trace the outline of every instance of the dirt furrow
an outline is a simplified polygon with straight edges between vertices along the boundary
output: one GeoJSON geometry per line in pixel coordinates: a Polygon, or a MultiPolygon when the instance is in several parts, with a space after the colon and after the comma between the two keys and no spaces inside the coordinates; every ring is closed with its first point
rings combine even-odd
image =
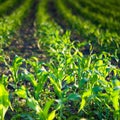
{"type": "Polygon", "coordinates": [[[12,58],[16,55],[24,57],[24,58],[28,58],[32,56],[35,56],[39,58],[43,58],[44,57],[43,52],[43,51],[38,49],[37,44],[37,39],[34,34],[35,32],[35,16],[37,8],[37,2],[38,4],[37,0],[35,0],[31,8],[30,7],[30,11],[28,15],[24,20],[21,26],[21,27],[16,33],[13,40],[12,41],[11,45],[8,47],[4,49],[5,54],[8,56],[10,56],[10,58],[12,58]]]}

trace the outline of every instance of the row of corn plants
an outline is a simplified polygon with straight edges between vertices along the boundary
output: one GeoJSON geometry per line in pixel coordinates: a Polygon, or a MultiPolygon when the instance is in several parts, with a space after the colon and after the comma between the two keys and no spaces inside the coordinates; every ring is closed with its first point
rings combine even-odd
{"type": "Polygon", "coordinates": [[[114,0],[116,1],[109,0],[109,4],[112,5],[112,4],[116,6],[117,7],[116,5],[119,5],[119,3],[120,5],[119,0],[114,0]]]}
{"type": "Polygon", "coordinates": [[[111,3],[115,5],[118,4],[119,6],[119,3],[120,5],[119,0],[114,0],[116,1],[110,1],[111,3]]]}
{"type": "Polygon", "coordinates": [[[7,1],[5,0],[0,0],[0,3],[7,1]]]}
{"type": "Polygon", "coordinates": [[[110,2],[114,2],[110,0],[107,2],[101,1],[103,0],[99,1],[94,0],[93,1],[95,4],[99,4],[100,6],[105,8],[105,7],[109,9],[113,10],[117,12],[120,10],[118,6],[116,6],[120,4],[117,0],[115,4],[115,5],[110,2]]]}
{"type": "Polygon", "coordinates": [[[111,5],[112,5],[112,4],[116,6],[116,5],[120,5],[119,0],[114,0],[116,1],[110,1],[111,5]]]}
{"type": "Polygon", "coordinates": [[[89,1],[88,0],[86,1],[81,0],[80,2],[79,0],[79,4],[85,7],[89,10],[91,11],[99,14],[99,13],[105,15],[107,17],[112,16],[112,18],[118,21],[120,20],[120,13],[118,11],[114,11],[112,8],[111,12],[108,8],[104,7],[103,9],[103,6],[101,10],[101,6],[98,4],[93,3],[95,2],[89,1]]]}
{"type": "Polygon", "coordinates": [[[76,16],[73,14],[72,13],[71,9],[70,9],[65,6],[63,1],[57,0],[56,3],[57,10],[61,15],[69,26],[72,26],[70,27],[74,30],[77,30],[81,36],[83,36],[87,41],[88,39],[88,43],[91,42],[93,42],[95,45],[100,46],[98,47],[102,49],[100,50],[105,50],[110,52],[110,51],[114,49],[115,50],[119,50],[116,48],[119,48],[119,44],[118,41],[120,40],[120,36],[117,35],[117,33],[112,33],[108,31],[110,30],[104,31],[99,28],[101,27],[96,27],[95,25],[88,21],[83,19],[83,18],[76,16]]]}
{"type": "Polygon", "coordinates": [[[0,18],[0,42],[1,40],[0,45],[0,49],[8,45],[9,45],[10,41],[11,42],[10,38],[11,39],[12,36],[13,38],[13,35],[17,29],[21,24],[23,19],[27,14],[32,3],[32,2],[31,0],[28,0],[24,1],[24,3],[10,15],[8,16],[3,17],[5,18],[0,18]]]}
{"type": "Polygon", "coordinates": [[[119,30],[120,26],[119,22],[115,20],[113,20],[113,17],[109,17],[109,18],[102,14],[94,13],[90,11],[88,11],[90,10],[86,8],[81,6],[82,5],[77,2],[78,1],[75,2],[71,0],[69,0],[65,3],[71,8],[72,7],[75,14],[76,12],[78,16],[79,15],[83,17],[85,19],[89,20],[93,23],[101,26],[101,28],[106,29],[104,30],[108,29],[112,32],[115,32],[119,34],[119,30]]]}
{"type": "Polygon", "coordinates": [[[14,7],[18,5],[22,3],[17,1],[18,0],[14,0],[10,1],[8,0],[6,1],[2,3],[1,2],[0,11],[0,17],[4,16],[4,14],[6,14],[12,10],[14,8],[16,8],[14,7]]]}

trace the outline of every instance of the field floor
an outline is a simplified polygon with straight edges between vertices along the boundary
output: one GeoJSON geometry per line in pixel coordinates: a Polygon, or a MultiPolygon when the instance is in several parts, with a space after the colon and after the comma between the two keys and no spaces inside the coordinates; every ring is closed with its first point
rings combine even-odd
{"type": "Polygon", "coordinates": [[[42,56],[42,50],[40,51],[37,46],[37,39],[34,34],[36,29],[35,26],[35,19],[36,7],[37,3],[34,3],[31,9],[31,10],[26,17],[25,17],[19,30],[17,31],[16,32],[13,38],[12,42],[9,47],[4,48],[4,50],[7,56],[8,55],[12,57],[12,58],[16,56],[15,55],[21,56],[25,58],[30,58],[31,56],[35,56],[39,58],[43,57],[42,56]]]}

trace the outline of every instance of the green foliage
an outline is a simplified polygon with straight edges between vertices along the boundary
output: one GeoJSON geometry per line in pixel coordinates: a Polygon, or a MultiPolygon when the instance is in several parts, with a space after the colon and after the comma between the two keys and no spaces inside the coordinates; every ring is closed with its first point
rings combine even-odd
{"type": "MultiPolygon", "coordinates": [[[[25,1],[24,2],[24,3],[10,15],[8,16],[6,16],[2,18],[0,18],[0,42],[1,40],[0,45],[0,49],[2,49],[7,46],[11,43],[11,39],[13,36],[13,35],[17,29],[21,24],[21,23],[23,20],[25,16],[28,12],[29,11],[29,7],[30,7],[32,3],[31,0],[27,0],[25,1]]],[[[6,2],[10,3],[9,2],[11,3],[11,1],[6,1],[6,2]]]]}
{"type": "Polygon", "coordinates": [[[4,118],[9,106],[10,106],[10,102],[8,96],[9,98],[9,95],[8,90],[7,92],[3,84],[0,83],[0,119],[3,120],[4,120],[4,118]]]}
{"type": "MultiPolygon", "coordinates": [[[[79,16],[76,15],[72,13],[72,10],[67,7],[68,2],[64,0],[57,0],[56,3],[57,8],[56,8],[58,12],[62,17],[67,24],[67,26],[71,26],[71,29],[76,30],[77,30],[79,35],[81,36],[89,42],[93,44],[94,48],[95,48],[98,50],[98,48],[100,49],[100,51],[106,51],[111,52],[112,49],[116,50],[116,48],[119,48],[119,44],[118,41],[120,40],[119,33],[118,34],[115,32],[110,32],[110,29],[104,30],[99,27],[104,24],[101,23],[99,24],[102,24],[102,25],[98,26],[95,26],[97,25],[91,23],[88,19],[83,19],[83,17],[79,16]],[[100,47],[97,48],[95,47],[98,46],[100,47]]],[[[76,11],[78,12],[82,11],[81,12],[85,12],[84,14],[86,13],[85,8],[80,10],[80,9],[79,5],[75,2],[73,2],[69,0],[70,2],[74,3],[73,6],[75,6],[77,10],[76,11]]],[[[104,20],[100,20],[104,22],[103,23],[105,22],[104,20]]],[[[118,23],[113,22],[117,25],[118,23]]],[[[99,14],[96,15],[99,17],[99,14]]],[[[101,19],[101,15],[100,18],[98,19],[101,19]]],[[[78,14],[82,15],[80,13],[78,14]]],[[[93,18],[92,16],[91,20],[93,18]]],[[[91,16],[90,13],[89,15],[91,16]]],[[[110,26],[111,28],[111,23],[110,26]]],[[[119,32],[119,27],[118,30],[119,32]]],[[[94,17],[96,17],[95,15],[94,17]]],[[[74,9],[73,10],[75,11],[74,9]]],[[[106,26],[106,23],[105,24],[106,26]]]]}
{"type": "Polygon", "coordinates": [[[10,10],[19,4],[21,4],[21,2],[19,2],[16,0],[11,0],[13,1],[5,0],[7,1],[4,0],[0,7],[0,17],[4,16],[4,14],[6,14],[10,11],[12,11],[10,10]]]}
{"type": "MultiPolygon", "coordinates": [[[[3,64],[8,73],[3,73],[0,77],[0,119],[4,119],[9,106],[11,101],[13,107],[14,113],[12,116],[11,120],[21,119],[52,120],[56,119],[59,120],[66,120],[83,119],[81,118],[90,119],[112,119],[119,120],[120,116],[120,68],[115,64],[119,64],[118,53],[119,43],[116,42],[119,41],[119,37],[117,34],[106,31],[105,33],[99,28],[92,24],[88,21],[85,21],[79,17],[72,15],[72,11],[65,6],[66,1],[61,1],[59,0],[55,1],[57,9],[58,9],[65,20],[68,21],[68,24],[75,28],[88,39],[88,37],[90,41],[82,43],[82,42],[71,41],[71,31],[67,30],[65,33],[62,29],[53,19],[52,21],[50,16],[47,11],[47,6],[50,0],[41,0],[38,5],[38,10],[36,14],[36,32],[35,34],[38,39],[37,44],[40,50],[43,49],[47,56],[47,60],[43,62],[36,57],[31,56],[31,58],[27,59],[21,57],[16,55],[13,59],[7,59],[2,50],[1,51],[2,55],[0,55],[0,64],[3,64]],[[116,48],[112,54],[109,52],[105,52],[104,49],[98,54],[94,53],[94,47],[91,41],[95,41],[95,45],[99,45],[100,49],[107,47],[108,51],[111,51],[111,44],[112,48],[116,48]],[[87,45],[85,44],[89,44],[89,48],[90,54],[85,56],[80,50],[82,46],[87,45]],[[115,41],[116,46],[112,45],[115,41]],[[6,91],[9,90],[10,94],[6,91]]],[[[4,19],[0,19],[1,23],[0,25],[1,35],[0,37],[3,42],[1,45],[3,45],[11,33],[11,29],[13,32],[18,24],[20,20],[20,24],[27,10],[31,4],[31,0],[27,0],[15,13],[7,17],[6,18],[7,22],[4,23],[4,19]],[[9,30],[7,26],[11,23],[11,18],[15,21],[11,24],[9,30]]],[[[77,6],[76,1],[74,6],[77,6]]]]}

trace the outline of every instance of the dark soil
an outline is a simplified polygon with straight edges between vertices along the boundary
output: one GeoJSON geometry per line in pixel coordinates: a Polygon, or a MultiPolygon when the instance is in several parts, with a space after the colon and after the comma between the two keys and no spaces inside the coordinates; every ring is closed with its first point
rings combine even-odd
{"type": "Polygon", "coordinates": [[[38,58],[44,58],[43,53],[43,51],[38,49],[37,44],[37,39],[34,34],[35,34],[36,29],[35,26],[34,21],[35,23],[35,15],[38,1],[37,3],[37,0],[35,0],[28,15],[24,20],[21,26],[21,27],[16,33],[14,37],[10,46],[6,48],[4,48],[4,51],[6,55],[10,56],[10,58],[14,58],[15,55],[21,56],[25,58],[30,58],[32,56],[36,56],[38,58]]]}

